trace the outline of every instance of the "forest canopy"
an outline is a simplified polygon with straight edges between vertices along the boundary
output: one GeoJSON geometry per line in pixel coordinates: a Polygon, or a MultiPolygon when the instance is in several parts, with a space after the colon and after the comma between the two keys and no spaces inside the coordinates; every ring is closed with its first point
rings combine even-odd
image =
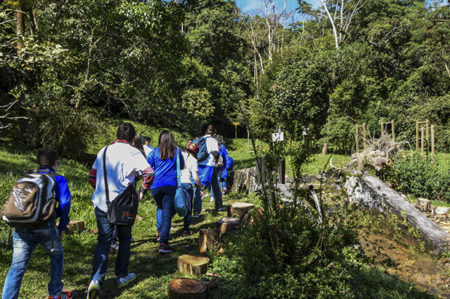
{"type": "Polygon", "coordinates": [[[328,143],[332,150],[347,153],[354,148],[354,125],[365,123],[372,137],[380,135],[380,121],[395,121],[396,136],[400,140],[414,143],[416,121],[428,120],[435,126],[437,150],[448,151],[450,143],[450,128],[448,122],[450,111],[450,41],[450,10],[448,4],[438,2],[391,0],[366,0],[325,1],[318,10],[302,0],[298,0],[299,21],[286,26],[289,13],[271,1],[265,1],[268,9],[259,15],[249,16],[241,12],[234,1],[214,0],[162,1],[75,0],[71,1],[11,0],[0,3],[0,122],[2,141],[29,149],[51,144],[67,156],[78,156],[92,133],[100,129],[103,118],[128,118],[151,126],[178,129],[193,135],[199,134],[207,123],[214,123],[223,135],[234,136],[233,121],[244,121],[239,105],[250,117],[249,121],[258,138],[265,139],[278,127],[299,138],[303,132],[309,132],[318,144],[328,143]]]}

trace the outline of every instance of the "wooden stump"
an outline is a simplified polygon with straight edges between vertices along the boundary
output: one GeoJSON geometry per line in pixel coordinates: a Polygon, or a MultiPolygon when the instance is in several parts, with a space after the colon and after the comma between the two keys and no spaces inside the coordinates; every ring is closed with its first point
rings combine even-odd
{"type": "Polygon", "coordinates": [[[169,292],[168,290],[169,299],[200,299],[207,298],[208,289],[201,281],[185,278],[179,278],[172,280],[169,284],[169,292]]]}
{"type": "Polygon", "coordinates": [[[227,217],[225,217],[216,222],[218,230],[219,230],[219,239],[227,232],[232,230],[240,224],[240,220],[235,218],[227,217]]]}
{"type": "Polygon", "coordinates": [[[76,220],[74,221],[70,221],[66,229],[66,233],[70,234],[75,233],[79,233],[83,231],[84,229],[84,221],[80,220],[76,220]]]}
{"type": "Polygon", "coordinates": [[[237,202],[231,205],[231,214],[233,215],[237,215],[242,219],[249,211],[249,210],[254,208],[254,204],[249,203],[245,203],[237,202]]]}
{"type": "Polygon", "coordinates": [[[430,200],[429,200],[425,198],[418,198],[417,205],[416,203],[416,208],[422,212],[429,212],[430,210],[430,200]]]}
{"type": "Polygon", "coordinates": [[[187,255],[182,255],[178,257],[177,262],[177,267],[179,271],[179,272],[188,274],[196,276],[204,274],[207,272],[209,262],[209,258],[201,256],[187,255]]]}
{"type": "Polygon", "coordinates": [[[249,223],[252,224],[256,222],[256,221],[260,221],[264,219],[264,212],[262,208],[256,208],[254,213],[252,213],[249,223]]]}
{"type": "Polygon", "coordinates": [[[204,254],[207,253],[208,249],[212,244],[216,243],[218,239],[218,235],[216,231],[215,230],[207,229],[200,229],[199,236],[199,252],[204,254]]]}

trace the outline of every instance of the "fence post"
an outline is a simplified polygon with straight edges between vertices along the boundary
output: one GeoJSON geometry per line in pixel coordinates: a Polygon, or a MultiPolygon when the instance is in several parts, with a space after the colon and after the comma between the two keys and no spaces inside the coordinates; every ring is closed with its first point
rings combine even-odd
{"type": "Polygon", "coordinates": [[[421,155],[423,158],[424,150],[424,128],[422,125],[421,130],[421,155]]]}
{"type": "Polygon", "coordinates": [[[363,123],[363,144],[365,150],[366,148],[366,123],[363,123]]]}
{"type": "Polygon", "coordinates": [[[434,161],[435,153],[435,136],[434,125],[431,125],[431,152],[432,158],[434,161]]]}
{"type": "Polygon", "coordinates": [[[419,145],[419,123],[420,122],[416,121],[416,151],[418,151],[419,145]]]}
{"type": "Polygon", "coordinates": [[[395,134],[394,121],[391,121],[391,125],[392,135],[393,144],[395,145],[395,134]]]}
{"type": "Polygon", "coordinates": [[[358,129],[358,125],[355,125],[355,139],[356,153],[360,152],[359,151],[359,142],[358,129]]]}

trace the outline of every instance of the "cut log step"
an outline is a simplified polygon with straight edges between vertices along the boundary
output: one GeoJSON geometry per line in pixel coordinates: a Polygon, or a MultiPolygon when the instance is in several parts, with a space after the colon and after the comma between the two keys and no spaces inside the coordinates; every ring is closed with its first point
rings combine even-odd
{"type": "Polygon", "coordinates": [[[218,230],[219,230],[219,239],[227,232],[231,231],[232,230],[236,227],[240,225],[240,220],[235,218],[227,217],[225,217],[216,222],[218,230]]]}
{"type": "Polygon", "coordinates": [[[216,243],[218,239],[218,235],[216,231],[215,230],[207,229],[200,229],[199,236],[199,252],[203,254],[207,253],[208,249],[212,244],[216,243]]]}
{"type": "Polygon", "coordinates": [[[242,219],[249,211],[249,210],[254,208],[254,204],[248,203],[236,202],[231,205],[231,215],[236,215],[240,217],[242,219]]]}
{"type": "Polygon", "coordinates": [[[75,233],[79,233],[83,231],[84,229],[84,221],[80,220],[76,220],[74,221],[70,221],[67,226],[66,229],[66,233],[71,234],[75,233]]]}
{"type": "Polygon", "coordinates": [[[179,272],[184,273],[195,276],[198,276],[207,273],[209,261],[210,261],[209,258],[201,256],[187,255],[182,255],[178,257],[177,262],[177,267],[179,271],[179,272]]]}
{"type": "Polygon", "coordinates": [[[185,278],[178,278],[169,282],[169,292],[168,290],[169,299],[200,299],[207,298],[208,288],[201,282],[197,280],[185,278]]]}

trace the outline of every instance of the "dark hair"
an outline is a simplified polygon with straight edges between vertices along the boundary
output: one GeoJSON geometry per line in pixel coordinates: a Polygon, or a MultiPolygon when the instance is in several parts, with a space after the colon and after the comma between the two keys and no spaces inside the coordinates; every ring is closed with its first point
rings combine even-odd
{"type": "Polygon", "coordinates": [[[136,134],[136,132],[134,126],[130,123],[122,123],[119,127],[117,131],[117,139],[122,140],[126,140],[131,143],[133,140],[136,134]]]}
{"type": "Polygon", "coordinates": [[[59,159],[59,155],[55,149],[51,148],[43,148],[38,150],[37,157],[37,161],[40,167],[41,166],[54,166],[59,159]]]}
{"type": "Polygon", "coordinates": [[[206,130],[205,135],[212,135],[216,133],[216,129],[212,126],[214,125],[208,125],[206,130]]]}
{"type": "Polygon", "coordinates": [[[145,138],[145,142],[151,142],[151,138],[147,136],[145,138]]]}
{"type": "Polygon", "coordinates": [[[163,130],[160,135],[159,138],[159,143],[158,145],[160,153],[160,158],[163,160],[174,157],[174,153],[176,148],[176,144],[174,138],[172,134],[169,130],[163,130]]]}
{"type": "Polygon", "coordinates": [[[134,138],[131,145],[136,148],[145,156],[145,151],[144,151],[142,139],[143,139],[140,134],[137,133],[134,138]]]}

